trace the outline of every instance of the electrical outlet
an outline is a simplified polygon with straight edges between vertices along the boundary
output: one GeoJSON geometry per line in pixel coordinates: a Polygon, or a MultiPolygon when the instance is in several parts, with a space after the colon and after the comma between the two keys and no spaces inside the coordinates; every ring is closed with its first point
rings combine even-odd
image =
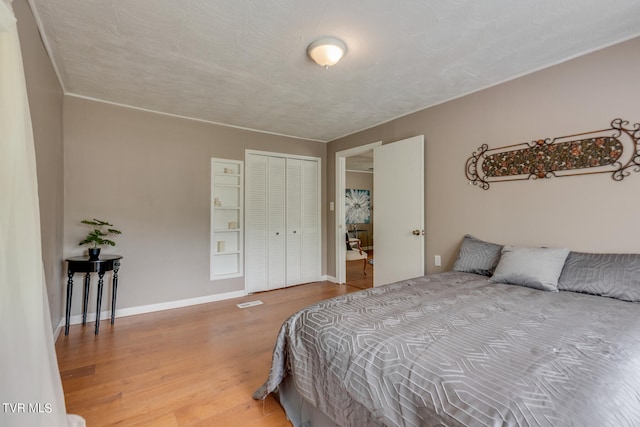
{"type": "Polygon", "coordinates": [[[440,255],[436,255],[434,256],[434,260],[435,266],[441,267],[441,257],[440,255]]]}

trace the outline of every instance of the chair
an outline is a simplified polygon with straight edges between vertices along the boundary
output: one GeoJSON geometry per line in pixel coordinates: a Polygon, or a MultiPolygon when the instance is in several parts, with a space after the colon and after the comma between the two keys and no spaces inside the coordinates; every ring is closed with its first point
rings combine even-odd
{"type": "Polygon", "coordinates": [[[359,239],[349,238],[348,233],[345,233],[346,237],[346,262],[363,260],[363,274],[366,275],[366,271],[367,261],[368,254],[362,250],[360,245],[361,243],[359,239]]]}

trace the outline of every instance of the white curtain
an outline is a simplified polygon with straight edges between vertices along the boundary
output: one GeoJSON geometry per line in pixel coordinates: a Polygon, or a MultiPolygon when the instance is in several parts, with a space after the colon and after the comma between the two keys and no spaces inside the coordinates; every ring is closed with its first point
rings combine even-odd
{"type": "Polygon", "coordinates": [[[77,416],[67,416],[53,339],[44,278],[41,250],[40,227],[34,144],[21,54],[15,18],[8,0],[0,0],[0,406],[0,425],[8,427],[41,426],[84,426],[84,420],[77,416]]]}

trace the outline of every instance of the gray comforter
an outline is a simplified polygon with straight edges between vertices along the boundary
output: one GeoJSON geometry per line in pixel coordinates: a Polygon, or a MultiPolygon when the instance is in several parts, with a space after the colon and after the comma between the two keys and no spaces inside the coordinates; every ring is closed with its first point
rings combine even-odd
{"type": "Polygon", "coordinates": [[[286,376],[292,375],[295,386],[302,397],[341,426],[385,425],[398,426],[640,426],[640,305],[607,298],[567,292],[546,292],[518,286],[489,283],[486,277],[463,273],[443,273],[353,293],[317,303],[291,316],[282,326],[275,345],[272,368],[266,383],[254,393],[254,398],[263,399],[277,388],[286,376]]]}

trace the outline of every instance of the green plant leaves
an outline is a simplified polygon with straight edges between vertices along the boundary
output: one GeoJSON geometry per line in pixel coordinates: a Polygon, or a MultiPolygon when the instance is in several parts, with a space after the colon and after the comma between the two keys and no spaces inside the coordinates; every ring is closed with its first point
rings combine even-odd
{"type": "Polygon", "coordinates": [[[84,239],[79,242],[79,245],[92,244],[94,248],[103,245],[115,246],[115,242],[112,240],[103,238],[111,234],[118,235],[123,233],[119,230],[114,228],[108,228],[104,231],[102,227],[113,227],[112,223],[94,218],[91,220],[82,220],[81,223],[94,227],[92,231],[90,231],[84,239]]]}

